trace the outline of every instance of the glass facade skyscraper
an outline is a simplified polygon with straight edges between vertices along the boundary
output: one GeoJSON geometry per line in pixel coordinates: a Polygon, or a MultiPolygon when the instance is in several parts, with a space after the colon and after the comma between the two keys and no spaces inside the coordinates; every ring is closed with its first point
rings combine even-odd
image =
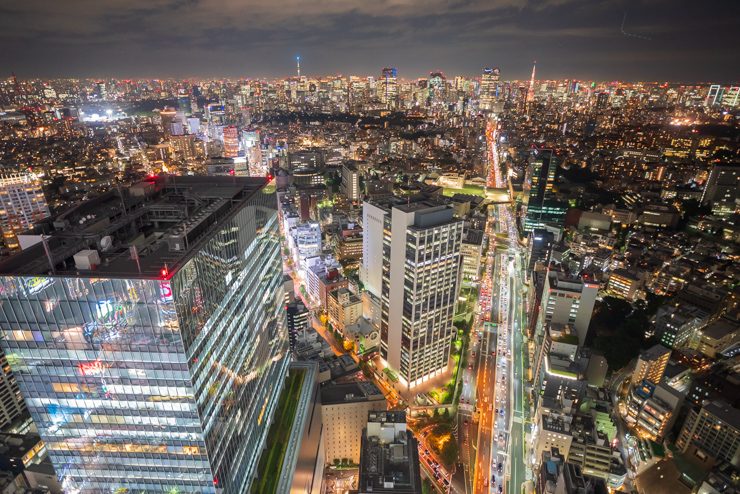
{"type": "Polygon", "coordinates": [[[557,165],[552,149],[540,149],[534,148],[526,171],[523,189],[523,211],[524,215],[523,230],[527,233],[532,233],[533,229],[551,225],[561,228],[563,224],[565,215],[570,205],[566,202],[556,200],[553,194],[557,165]]]}
{"type": "Polygon", "coordinates": [[[261,178],[179,177],[138,184],[121,197],[113,191],[38,227],[50,235],[45,245],[37,244],[0,265],[0,327],[4,333],[3,348],[66,493],[161,492],[248,493],[287,370],[288,349],[276,197],[261,178]]]}

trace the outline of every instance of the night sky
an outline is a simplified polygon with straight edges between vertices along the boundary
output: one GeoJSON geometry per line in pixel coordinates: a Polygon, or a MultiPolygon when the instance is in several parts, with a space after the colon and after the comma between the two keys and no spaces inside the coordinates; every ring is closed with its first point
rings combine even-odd
{"type": "Polygon", "coordinates": [[[295,55],[300,55],[303,76],[336,74],[380,77],[381,67],[397,67],[400,79],[421,77],[436,69],[449,75],[479,76],[482,66],[500,67],[503,80],[529,79],[533,60],[537,60],[537,79],[575,78],[586,80],[611,80],[736,83],[740,81],[740,0],[263,0],[6,0],[0,4],[0,77],[9,76],[13,70],[20,79],[39,77],[103,78],[234,77],[283,77],[295,75],[295,55]],[[630,37],[619,32],[626,12],[625,32],[635,35],[630,37]]]}

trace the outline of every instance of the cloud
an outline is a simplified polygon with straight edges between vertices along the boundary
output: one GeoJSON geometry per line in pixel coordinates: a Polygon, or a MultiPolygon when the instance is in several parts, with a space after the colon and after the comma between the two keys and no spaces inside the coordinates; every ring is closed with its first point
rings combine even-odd
{"type": "Polygon", "coordinates": [[[416,77],[435,67],[475,76],[483,65],[497,65],[513,77],[526,77],[535,58],[553,78],[569,76],[619,78],[639,77],[643,70],[646,78],[669,78],[687,74],[691,66],[699,79],[739,77],[731,69],[740,65],[735,48],[740,41],[733,24],[740,1],[706,0],[699,9],[691,0],[195,0],[65,0],[61,2],[25,0],[0,9],[0,64],[26,74],[75,77],[98,76],[281,76],[289,75],[295,55],[301,54],[307,74],[353,72],[359,75],[375,74],[383,65],[396,65],[401,73],[416,77]],[[626,11],[629,32],[654,38],[650,47],[622,36],[619,28],[626,11]],[[608,61],[625,59],[635,63],[615,66],[608,61]],[[683,55],[684,70],[675,66],[683,55]]]}

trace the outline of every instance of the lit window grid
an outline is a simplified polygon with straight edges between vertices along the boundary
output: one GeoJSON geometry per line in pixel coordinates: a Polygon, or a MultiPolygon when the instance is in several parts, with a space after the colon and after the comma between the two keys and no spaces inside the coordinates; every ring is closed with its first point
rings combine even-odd
{"type": "Polygon", "coordinates": [[[284,312],[281,295],[280,246],[276,215],[263,199],[238,216],[200,251],[174,276],[168,288],[153,280],[54,278],[2,278],[5,302],[0,313],[0,326],[8,334],[5,343],[21,389],[59,475],[87,489],[128,488],[164,492],[176,487],[182,492],[215,492],[214,480],[220,478],[222,492],[246,492],[259,451],[275,406],[281,380],[287,367],[284,312]],[[246,250],[234,241],[240,228],[249,244],[246,250]],[[226,272],[240,272],[232,286],[225,286],[226,272]],[[240,435],[236,435],[234,418],[239,418],[240,435]],[[226,256],[223,245],[236,254],[226,256]],[[254,252],[241,260],[239,253],[254,252]],[[203,425],[199,417],[212,417],[203,425]]]}

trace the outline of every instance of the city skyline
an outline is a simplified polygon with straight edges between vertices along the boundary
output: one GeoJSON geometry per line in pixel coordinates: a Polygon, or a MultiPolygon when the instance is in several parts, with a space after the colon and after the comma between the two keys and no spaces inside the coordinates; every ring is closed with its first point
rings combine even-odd
{"type": "MultiPolygon", "coordinates": [[[[732,15],[715,17],[716,8],[693,9],[687,0],[639,5],[631,2],[535,1],[509,0],[492,8],[488,3],[409,2],[402,5],[349,3],[295,4],[288,0],[266,6],[226,2],[218,5],[208,1],[153,6],[137,0],[101,5],[81,1],[56,5],[26,5],[3,8],[1,41],[6,48],[0,58],[0,64],[23,79],[41,77],[225,77],[255,77],[278,78],[295,75],[296,56],[301,57],[303,75],[342,73],[380,76],[381,67],[398,67],[400,79],[420,77],[437,68],[451,74],[479,76],[482,66],[501,67],[503,79],[527,79],[533,60],[537,60],[540,79],[568,78],[602,80],[626,79],[692,82],[712,80],[724,84],[736,81],[737,36],[731,28],[732,15]]],[[[729,14],[738,6],[731,6],[723,11],[729,14]]]]}

